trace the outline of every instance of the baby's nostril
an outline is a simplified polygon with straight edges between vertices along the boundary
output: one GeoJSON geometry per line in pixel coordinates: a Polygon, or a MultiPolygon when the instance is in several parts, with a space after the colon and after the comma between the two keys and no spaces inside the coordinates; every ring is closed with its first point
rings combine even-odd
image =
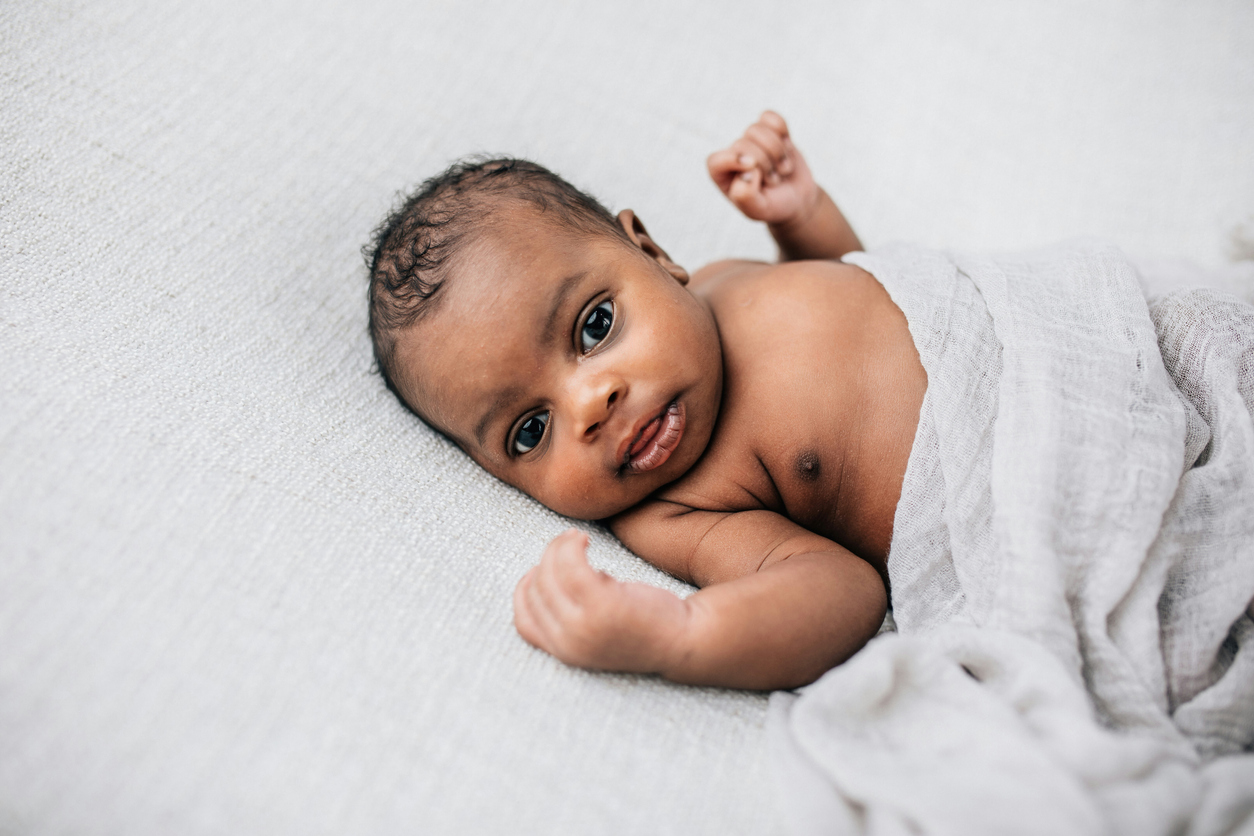
{"type": "Polygon", "coordinates": [[[589,426],[585,431],[585,435],[591,435],[596,431],[599,426],[599,421],[589,426]]]}
{"type": "Polygon", "coordinates": [[[611,405],[614,404],[618,397],[618,393],[616,392],[612,392],[608,399],[607,405],[611,405]]]}

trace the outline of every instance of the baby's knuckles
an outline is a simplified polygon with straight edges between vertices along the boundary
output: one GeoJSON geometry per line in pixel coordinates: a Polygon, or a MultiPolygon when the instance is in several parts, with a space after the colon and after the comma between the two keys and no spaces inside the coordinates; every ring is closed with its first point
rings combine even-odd
{"type": "Polygon", "coordinates": [[[623,627],[623,614],[616,593],[617,582],[605,575],[581,582],[571,596],[572,607],[565,612],[559,623],[559,630],[554,637],[555,655],[567,663],[587,668],[620,668],[624,660],[623,645],[631,641],[623,627]]]}
{"type": "MultiPolygon", "coordinates": [[[[667,648],[674,636],[667,636],[667,618],[655,618],[655,606],[663,597],[670,598],[669,593],[639,584],[625,584],[598,572],[593,580],[582,585],[573,607],[566,612],[558,632],[553,638],[554,654],[564,662],[584,668],[639,672],[658,672],[666,666],[667,648]]],[[[683,606],[676,598],[674,603],[683,606]]]]}

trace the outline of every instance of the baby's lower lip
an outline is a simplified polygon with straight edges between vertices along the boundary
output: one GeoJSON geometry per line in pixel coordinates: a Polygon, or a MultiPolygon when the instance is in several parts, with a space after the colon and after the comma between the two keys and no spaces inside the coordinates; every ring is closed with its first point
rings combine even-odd
{"type": "Polygon", "coordinates": [[[625,466],[630,472],[643,472],[657,468],[663,464],[677,447],[683,434],[685,419],[683,408],[678,402],[673,402],[655,422],[661,422],[656,428],[651,424],[641,436],[649,439],[639,450],[629,453],[625,466]]]}

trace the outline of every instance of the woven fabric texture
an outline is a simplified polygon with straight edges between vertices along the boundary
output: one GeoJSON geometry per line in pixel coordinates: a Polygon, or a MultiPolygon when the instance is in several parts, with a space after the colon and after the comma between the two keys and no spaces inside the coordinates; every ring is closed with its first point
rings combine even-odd
{"type": "MultiPolygon", "coordinates": [[[[1212,836],[1249,831],[1254,803],[1254,646],[1248,609],[1254,596],[1254,308],[1230,295],[1207,290],[1170,294],[1148,309],[1130,262],[1115,248],[1090,244],[996,257],[951,255],[904,247],[845,257],[876,276],[905,314],[929,380],[903,486],[888,563],[898,633],[878,639],[797,697],[775,696],[772,735],[791,738],[776,747],[804,760],[784,768],[791,775],[813,763],[866,822],[865,833],[1099,834],[1212,836]]],[[[794,807],[815,808],[814,799],[797,799],[794,807]]]]}
{"type": "MultiPolygon", "coordinates": [[[[526,646],[512,631],[511,589],[566,521],[492,479],[398,408],[371,370],[359,249],[400,190],[471,151],[535,156],[618,209],[631,205],[680,264],[728,256],[771,257],[766,231],[740,218],[707,181],[703,161],[770,105],[785,114],[812,167],[870,244],[895,239],[973,250],[1027,247],[1078,234],[1103,235],[1135,253],[1221,264],[1254,215],[1254,8],[1247,2],[980,2],[944,7],[919,2],[542,4],[322,0],[196,3],[66,1],[0,4],[0,833],[774,833],[782,830],[766,761],[765,697],[571,670],[526,646]]],[[[593,562],[614,574],[680,588],[591,526],[593,562]]]]}

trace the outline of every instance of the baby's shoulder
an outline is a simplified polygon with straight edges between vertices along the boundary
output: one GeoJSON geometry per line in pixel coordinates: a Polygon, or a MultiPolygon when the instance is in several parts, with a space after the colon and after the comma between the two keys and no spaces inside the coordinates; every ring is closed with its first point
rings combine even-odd
{"type": "MultiPolygon", "coordinates": [[[[781,362],[793,366],[805,359],[799,356],[796,338],[818,339],[824,347],[848,331],[848,325],[862,320],[888,299],[876,279],[861,268],[840,262],[815,260],[770,264],[746,261],[721,261],[699,271],[693,292],[708,305],[719,327],[726,364],[758,366],[768,370],[781,362]]],[[[824,356],[833,356],[828,349],[824,356]]]]}
{"type": "Polygon", "coordinates": [[[691,277],[689,286],[692,291],[703,294],[713,287],[721,283],[731,276],[746,272],[753,272],[773,266],[761,261],[738,259],[722,259],[705,265],[694,272],[691,277]]]}
{"type": "Polygon", "coordinates": [[[851,302],[856,299],[858,288],[877,285],[876,279],[857,266],[829,260],[812,260],[777,263],[729,259],[712,263],[695,272],[691,285],[694,293],[708,301],[717,315],[771,301],[783,309],[815,302],[839,299],[851,302]]]}

